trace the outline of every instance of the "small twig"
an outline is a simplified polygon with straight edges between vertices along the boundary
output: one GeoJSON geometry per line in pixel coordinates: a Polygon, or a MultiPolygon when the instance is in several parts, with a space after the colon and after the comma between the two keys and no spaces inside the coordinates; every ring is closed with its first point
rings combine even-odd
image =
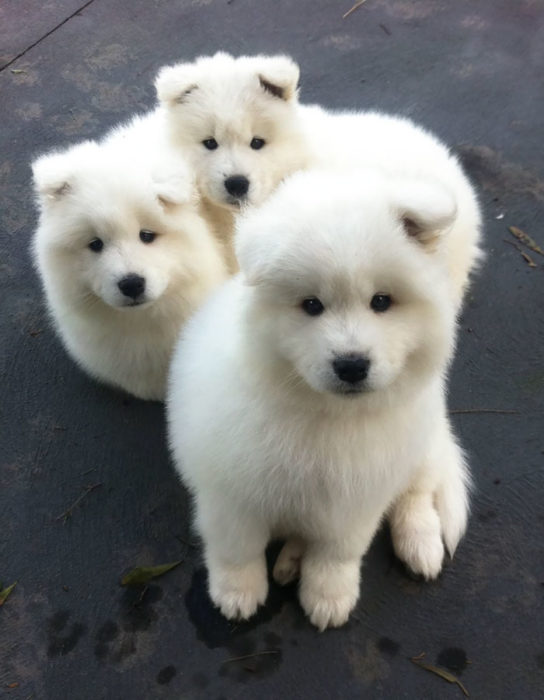
{"type": "Polygon", "coordinates": [[[516,226],[509,226],[508,229],[513,236],[527,247],[531,249],[532,251],[544,256],[544,250],[538,245],[534,239],[516,226]]]}
{"type": "Polygon", "coordinates": [[[56,518],[57,521],[62,519],[65,523],[72,515],[72,512],[79,503],[90,493],[99,487],[103,485],[101,481],[100,483],[93,484],[86,487],[84,491],[74,502],[70,507],[56,518]]]}
{"type": "Polygon", "coordinates": [[[513,242],[507,239],[503,239],[503,241],[509,244],[517,250],[527,263],[528,263],[529,267],[536,268],[538,266],[526,252],[522,250],[520,246],[513,242]]]}
{"type": "Polygon", "coordinates": [[[264,651],[258,652],[250,654],[237,657],[230,658],[223,661],[223,664],[250,659],[256,657],[266,655],[276,655],[281,652],[278,650],[266,650],[264,651]]]}
{"type": "Polygon", "coordinates": [[[494,414],[519,415],[520,412],[516,410],[489,409],[482,408],[476,408],[472,409],[454,409],[450,410],[450,414],[479,414],[477,413],[487,414],[485,413],[494,414]]]}
{"type": "Polygon", "coordinates": [[[379,25],[386,35],[391,36],[392,33],[390,29],[385,25],[380,23],[379,25]]]}
{"type": "Polygon", "coordinates": [[[91,472],[96,470],[96,467],[92,467],[94,468],[91,468],[82,473],[82,476],[84,476],[90,473],[91,472]]]}
{"type": "Polygon", "coordinates": [[[365,0],[360,0],[347,11],[342,17],[342,19],[345,19],[361,6],[367,1],[365,0]]]}
{"type": "Polygon", "coordinates": [[[469,697],[469,693],[458,678],[450,672],[436,666],[421,661],[422,655],[409,659],[416,665],[440,677],[450,683],[455,684],[461,689],[465,696],[469,697]]]}

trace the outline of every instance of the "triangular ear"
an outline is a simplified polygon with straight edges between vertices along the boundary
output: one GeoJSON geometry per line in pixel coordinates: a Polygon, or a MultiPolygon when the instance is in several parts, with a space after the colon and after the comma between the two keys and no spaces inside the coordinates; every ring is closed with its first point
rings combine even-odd
{"type": "Polygon", "coordinates": [[[33,178],[35,190],[43,203],[49,200],[59,200],[73,189],[74,183],[74,174],[77,164],[87,157],[96,153],[98,146],[95,142],[87,141],[65,151],[53,153],[41,156],[32,163],[33,178]]]}
{"type": "Polygon", "coordinates": [[[182,103],[185,99],[197,86],[198,68],[192,63],[182,63],[171,66],[166,66],[160,69],[155,81],[155,85],[157,96],[160,102],[171,105],[178,103],[182,103]]]}
{"type": "Polygon", "coordinates": [[[59,154],[53,154],[55,155],[43,156],[33,162],[32,168],[35,190],[42,200],[51,200],[58,199],[71,190],[70,178],[70,174],[63,165],[65,159],[59,154]]]}
{"type": "Polygon", "coordinates": [[[296,96],[299,77],[300,73],[299,66],[287,56],[275,56],[273,57],[256,57],[255,59],[260,86],[267,93],[275,97],[288,101],[292,99],[296,96]]]}
{"type": "Polygon", "coordinates": [[[395,210],[402,223],[407,236],[416,239],[419,243],[427,245],[436,241],[443,231],[447,229],[454,221],[457,213],[457,206],[452,193],[439,183],[418,181],[401,182],[395,188],[395,210]]]}

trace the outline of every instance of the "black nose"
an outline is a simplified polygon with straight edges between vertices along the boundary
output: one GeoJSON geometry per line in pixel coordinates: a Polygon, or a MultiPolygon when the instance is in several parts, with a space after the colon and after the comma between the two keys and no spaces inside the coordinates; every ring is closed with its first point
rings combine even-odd
{"type": "Polygon", "coordinates": [[[370,365],[370,361],[362,356],[356,355],[349,355],[339,357],[332,362],[333,368],[335,373],[340,380],[353,384],[363,381],[367,377],[370,365]]]}
{"type": "Polygon", "coordinates": [[[135,274],[130,274],[118,281],[118,286],[123,295],[135,299],[145,292],[145,278],[135,274]]]}
{"type": "Polygon", "coordinates": [[[234,175],[227,178],[224,182],[225,187],[229,194],[233,195],[232,196],[240,198],[246,195],[249,189],[249,180],[245,176],[241,175],[234,175]]]}

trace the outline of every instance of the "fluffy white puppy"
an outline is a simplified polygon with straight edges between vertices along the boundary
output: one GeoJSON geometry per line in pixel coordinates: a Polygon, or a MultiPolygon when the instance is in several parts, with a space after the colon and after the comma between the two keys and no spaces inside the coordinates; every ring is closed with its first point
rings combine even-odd
{"type": "MultiPolygon", "coordinates": [[[[233,229],[234,217],[242,205],[256,205],[264,201],[284,177],[307,164],[307,151],[299,121],[297,94],[299,66],[286,56],[244,56],[237,58],[221,52],[213,56],[201,57],[194,62],[162,67],[156,79],[157,96],[165,111],[168,131],[173,147],[187,155],[194,169],[207,214],[219,235],[229,242],[233,229]]],[[[236,266],[232,256],[231,267],[236,266]]]]}
{"type": "Polygon", "coordinates": [[[262,207],[246,214],[239,225],[237,245],[241,274],[227,283],[187,325],[172,361],[167,407],[170,445],[179,474],[194,496],[197,528],[203,537],[211,598],[228,618],[248,618],[267,597],[266,546],[273,537],[289,538],[273,572],[280,584],[295,578],[300,566],[300,602],[312,622],[320,629],[345,623],[359,596],[360,563],[384,514],[396,503],[393,537],[398,551],[412,569],[435,577],[441,568],[445,545],[452,554],[467,525],[467,468],[448,421],[445,403],[445,376],[454,348],[456,312],[449,269],[449,243],[459,207],[452,190],[426,179],[382,177],[379,172],[345,173],[308,172],[292,175],[262,207]]]}
{"type": "MultiPolygon", "coordinates": [[[[408,120],[376,113],[354,112],[329,112],[318,107],[298,104],[299,66],[287,56],[243,56],[236,58],[222,52],[193,61],[161,68],[156,80],[157,95],[164,111],[164,124],[173,149],[188,156],[196,173],[206,212],[216,231],[229,248],[236,214],[242,205],[259,205],[271,194],[283,178],[297,170],[317,167],[346,169],[371,166],[385,175],[426,178],[443,183],[454,193],[458,208],[455,230],[450,238],[450,273],[454,281],[452,292],[460,305],[477,249],[480,225],[480,217],[476,198],[456,159],[438,139],[408,120]]],[[[231,254],[230,267],[235,270],[236,262],[231,254]]],[[[317,198],[327,194],[315,192],[317,198]]]]}
{"type": "Polygon", "coordinates": [[[140,153],[131,153],[135,144],[121,136],[104,145],[89,141],[63,151],[40,157],[33,164],[34,181],[41,216],[33,241],[35,262],[41,277],[50,313],[66,349],[82,368],[99,380],[121,388],[142,399],[164,399],[169,361],[181,325],[226,276],[226,270],[216,242],[198,211],[193,180],[187,166],[178,158],[172,163],[162,157],[153,165],[142,142],[140,153]]]}

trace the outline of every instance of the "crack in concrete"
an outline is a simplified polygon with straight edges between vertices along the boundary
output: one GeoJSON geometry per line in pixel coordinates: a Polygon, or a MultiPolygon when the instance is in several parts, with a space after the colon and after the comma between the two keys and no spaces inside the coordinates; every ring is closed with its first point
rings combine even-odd
{"type": "Polygon", "coordinates": [[[89,0],[85,4],[80,7],[54,27],[13,58],[10,61],[0,68],[0,73],[2,72],[10,66],[16,61],[41,42],[56,31],[62,26],[76,15],[81,12],[94,2],[96,0],[89,0]]]}

